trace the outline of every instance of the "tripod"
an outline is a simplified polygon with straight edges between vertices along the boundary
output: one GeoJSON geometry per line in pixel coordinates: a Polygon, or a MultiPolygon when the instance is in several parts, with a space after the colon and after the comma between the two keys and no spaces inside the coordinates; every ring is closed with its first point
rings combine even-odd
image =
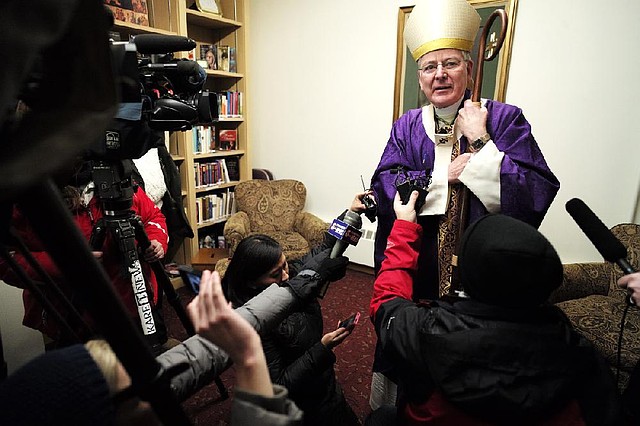
{"type": "MultiPolygon", "coordinates": [[[[146,284],[135,241],[144,252],[151,244],[141,219],[131,210],[134,190],[131,184],[131,169],[126,162],[113,163],[97,161],[92,165],[92,174],[103,208],[104,216],[98,220],[91,235],[90,244],[95,251],[102,247],[107,233],[112,236],[119,250],[123,264],[130,275],[140,322],[144,335],[156,355],[163,351],[163,344],[167,340],[166,329],[159,310],[154,309],[152,304],[153,296],[146,284]]],[[[158,283],[158,301],[162,300],[163,291],[189,336],[196,335],[195,330],[160,260],[149,262],[158,283]]],[[[214,381],[220,393],[221,399],[228,399],[228,392],[220,378],[216,377],[214,381]]]]}
{"type": "MultiPolygon", "coordinates": [[[[159,315],[153,306],[153,294],[146,282],[136,246],[136,239],[143,250],[151,244],[144,230],[141,219],[130,210],[121,212],[105,211],[105,216],[99,219],[94,228],[91,236],[90,245],[95,250],[100,250],[104,242],[107,233],[112,236],[120,252],[123,264],[126,270],[130,276],[140,323],[143,333],[150,344],[154,353],[159,354],[167,338],[165,330],[159,315]]],[[[188,333],[193,333],[193,328],[178,300],[178,308],[174,305],[172,299],[172,304],[188,333]]],[[[150,263],[159,283],[164,272],[160,261],[150,263]]],[[[173,288],[169,282],[169,287],[173,288]]]]}

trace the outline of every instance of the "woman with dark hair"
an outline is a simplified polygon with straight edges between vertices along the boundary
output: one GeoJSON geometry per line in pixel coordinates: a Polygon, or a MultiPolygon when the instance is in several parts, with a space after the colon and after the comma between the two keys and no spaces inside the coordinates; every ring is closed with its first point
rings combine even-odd
{"type": "MultiPolygon", "coordinates": [[[[315,298],[293,312],[274,329],[261,337],[272,381],[287,388],[291,398],[304,412],[305,425],[356,425],[361,423],[348,404],[336,379],[334,368],[336,358],[332,350],[347,338],[352,330],[341,327],[323,335],[323,321],[320,304],[315,298]]],[[[282,285],[292,277],[303,275],[311,262],[318,264],[318,257],[327,258],[335,240],[328,238],[305,258],[288,263],[278,242],[266,235],[257,234],[244,238],[236,249],[223,279],[223,289],[234,307],[239,307],[274,283],[282,285]]],[[[350,209],[358,214],[365,210],[361,200],[364,194],[357,195],[350,209]]]]}
{"type": "Polygon", "coordinates": [[[288,265],[279,243],[267,235],[255,234],[245,238],[240,242],[226,271],[223,280],[223,288],[228,297],[235,307],[241,306],[271,284],[287,281],[289,277],[288,265]],[[230,286],[230,281],[236,284],[230,286]]]}

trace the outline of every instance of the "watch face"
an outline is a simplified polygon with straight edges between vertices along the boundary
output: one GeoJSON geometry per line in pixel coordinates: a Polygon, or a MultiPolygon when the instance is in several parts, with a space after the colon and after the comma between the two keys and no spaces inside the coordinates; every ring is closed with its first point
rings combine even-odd
{"type": "Polygon", "coordinates": [[[484,140],[478,139],[471,144],[471,146],[474,150],[478,150],[482,148],[485,144],[484,140]]]}

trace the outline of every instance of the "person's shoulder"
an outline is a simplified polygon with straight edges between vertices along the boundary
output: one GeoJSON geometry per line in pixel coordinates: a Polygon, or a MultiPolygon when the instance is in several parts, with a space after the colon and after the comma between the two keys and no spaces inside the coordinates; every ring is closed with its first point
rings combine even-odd
{"type": "Polygon", "coordinates": [[[522,119],[524,118],[524,114],[522,109],[518,106],[497,101],[493,100],[486,100],[485,105],[488,111],[492,121],[507,122],[511,122],[519,118],[522,119]]]}
{"type": "Polygon", "coordinates": [[[515,105],[509,104],[494,100],[488,99],[485,103],[486,108],[491,111],[498,112],[506,114],[511,113],[521,113],[522,109],[515,105]]]}
{"type": "Polygon", "coordinates": [[[417,108],[415,109],[411,109],[402,114],[393,124],[393,128],[397,131],[406,131],[413,128],[414,126],[418,124],[422,125],[423,108],[417,108]]]}
{"type": "Polygon", "coordinates": [[[422,108],[417,108],[413,109],[409,109],[398,118],[397,122],[406,121],[414,121],[418,118],[422,116],[423,110],[422,108]]]}

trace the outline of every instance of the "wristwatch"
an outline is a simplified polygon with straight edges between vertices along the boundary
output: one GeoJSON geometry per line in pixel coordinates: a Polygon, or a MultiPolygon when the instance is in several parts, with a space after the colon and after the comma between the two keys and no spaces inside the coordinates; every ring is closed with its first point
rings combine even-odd
{"type": "Polygon", "coordinates": [[[485,144],[491,140],[491,135],[490,137],[489,133],[486,133],[479,138],[473,141],[470,145],[472,152],[476,152],[480,150],[485,144]]]}

